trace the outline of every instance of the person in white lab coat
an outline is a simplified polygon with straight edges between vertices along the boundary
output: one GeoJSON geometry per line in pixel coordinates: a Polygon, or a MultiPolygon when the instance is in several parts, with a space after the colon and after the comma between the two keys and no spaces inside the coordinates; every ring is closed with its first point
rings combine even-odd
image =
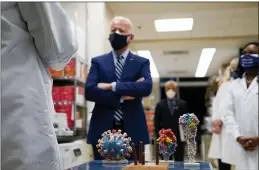
{"type": "Polygon", "coordinates": [[[223,101],[224,103],[225,96],[232,81],[233,80],[237,78],[237,74],[236,70],[238,65],[238,58],[236,58],[231,61],[229,66],[226,68],[222,82],[223,82],[220,86],[216,96],[213,102],[213,110],[212,121],[213,119],[212,126],[213,124],[212,131],[213,132],[209,153],[209,158],[214,159],[218,159],[218,166],[219,170],[230,170],[231,168],[231,164],[234,165],[233,155],[230,155],[235,151],[230,149],[235,143],[235,141],[227,135],[226,130],[221,120],[222,116],[218,109],[220,106],[223,101]]]}
{"type": "Polygon", "coordinates": [[[238,70],[239,78],[233,81],[229,87],[227,95],[224,103],[220,106],[219,111],[224,114],[223,123],[225,126],[227,131],[238,144],[232,156],[235,160],[236,170],[258,170],[258,147],[259,143],[258,130],[258,68],[259,63],[258,52],[259,48],[257,42],[247,44],[243,49],[243,54],[240,56],[238,70]]]}
{"type": "Polygon", "coordinates": [[[1,117],[1,170],[60,170],[59,153],[57,141],[54,130],[52,118],[54,112],[54,108],[51,95],[52,81],[48,73],[48,67],[57,70],[63,69],[77,51],[77,43],[72,31],[69,18],[59,3],[33,2],[29,3],[5,2],[1,2],[1,9],[1,81],[2,92],[1,100],[2,104],[1,117]]]}

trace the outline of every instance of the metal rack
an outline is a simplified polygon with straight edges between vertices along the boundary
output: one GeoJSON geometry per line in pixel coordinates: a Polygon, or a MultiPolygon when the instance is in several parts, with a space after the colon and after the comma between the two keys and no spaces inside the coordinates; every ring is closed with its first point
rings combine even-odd
{"type": "Polygon", "coordinates": [[[84,89],[85,85],[85,81],[80,79],[81,78],[77,77],[77,63],[81,62],[83,64],[87,67],[87,63],[86,65],[84,61],[83,63],[78,57],[76,57],[72,59],[75,59],[75,75],[73,76],[64,76],[58,77],[52,76],[53,82],[53,86],[73,86],[74,88],[74,101],[72,102],[61,101],[59,102],[54,102],[54,104],[59,104],[61,105],[70,104],[74,106],[73,108],[73,112],[74,126],[73,128],[74,136],[57,136],[58,141],[59,143],[63,143],[65,141],[70,141],[74,139],[75,140],[78,138],[86,138],[87,134],[87,129],[86,131],[87,125],[87,109],[86,100],[85,100],[82,102],[78,102],[78,96],[76,92],[77,92],[77,86],[83,87],[84,89]],[[76,128],[76,113],[78,109],[80,109],[84,110],[83,116],[82,119],[84,118],[85,123],[83,128],[76,128]]]}

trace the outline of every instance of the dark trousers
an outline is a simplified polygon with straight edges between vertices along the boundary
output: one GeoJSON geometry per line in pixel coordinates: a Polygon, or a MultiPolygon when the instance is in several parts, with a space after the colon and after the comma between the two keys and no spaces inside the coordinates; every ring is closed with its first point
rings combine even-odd
{"type": "MultiPolygon", "coordinates": [[[[118,130],[120,129],[120,131],[121,129],[123,134],[125,132],[124,125],[123,121],[119,122],[114,121],[113,124],[113,129],[118,130]]],[[[94,160],[103,160],[103,156],[102,158],[96,147],[97,144],[94,145],[92,145],[93,149],[94,156],[94,160]]],[[[139,151],[139,149],[138,144],[135,144],[136,152],[137,154],[139,151]]],[[[129,160],[133,160],[133,156],[132,153],[130,158],[126,158],[129,160]]],[[[143,149],[143,153],[145,150],[145,146],[143,149]]],[[[138,159],[139,161],[139,158],[137,158],[138,159]]],[[[138,153],[137,156],[138,157],[138,153]]],[[[101,139],[101,136],[100,137],[101,139]]]]}
{"type": "Polygon", "coordinates": [[[221,162],[221,159],[218,159],[218,162],[219,170],[231,170],[231,165],[226,163],[221,162]]]}
{"type": "MultiPolygon", "coordinates": [[[[181,142],[177,144],[179,146],[176,147],[176,151],[174,153],[170,158],[170,160],[173,160],[174,157],[174,161],[184,161],[184,149],[185,143],[183,142],[181,142]]],[[[161,154],[161,159],[163,159],[162,155],[161,154]]]]}

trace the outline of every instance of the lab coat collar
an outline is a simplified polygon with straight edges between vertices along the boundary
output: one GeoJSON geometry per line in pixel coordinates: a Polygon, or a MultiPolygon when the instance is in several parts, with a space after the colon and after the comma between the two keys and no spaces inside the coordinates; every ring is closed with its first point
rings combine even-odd
{"type": "Polygon", "coordinates": [[[249,92],[258,85],[257,79],[258,80],[257,76],[253,79],[249,87],[247,89],[246,77],[246,73],[244,73],[242,78],[241,81],[242,86],[248,91],[246,92],[249,92]]]}

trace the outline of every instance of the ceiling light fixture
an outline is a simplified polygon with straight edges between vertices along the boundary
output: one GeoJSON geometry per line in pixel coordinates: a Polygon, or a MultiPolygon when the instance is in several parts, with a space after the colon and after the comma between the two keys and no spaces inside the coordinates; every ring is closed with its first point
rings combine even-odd
{"type": "Polygon", "coordinates": [[[157,32],[163,32],[180,31],[188,31],[192,30],[193,24],[193,18],[180,18],[176,19],[162,19],[156,20],[154,21],[155,27],[157,32]]]}
{"type": "Polygon", "coordinates": [[[152,57],[151,52],[148,50],[139,50],[141,51],[137,51],[137,54],[142,57],[149,59],[150,63],[150,67],[151,75],[152,78],[159,78],[159,74],[155,64],[152,57]]]}
{"type": "Polygon", "coordinates": [[[195,75],[195,77],[205,77],[208,69],[212,60],[213,57],[216,51],[216,49],[214,48],[203,48],[201,54],[197,68],[195,75]]]}

